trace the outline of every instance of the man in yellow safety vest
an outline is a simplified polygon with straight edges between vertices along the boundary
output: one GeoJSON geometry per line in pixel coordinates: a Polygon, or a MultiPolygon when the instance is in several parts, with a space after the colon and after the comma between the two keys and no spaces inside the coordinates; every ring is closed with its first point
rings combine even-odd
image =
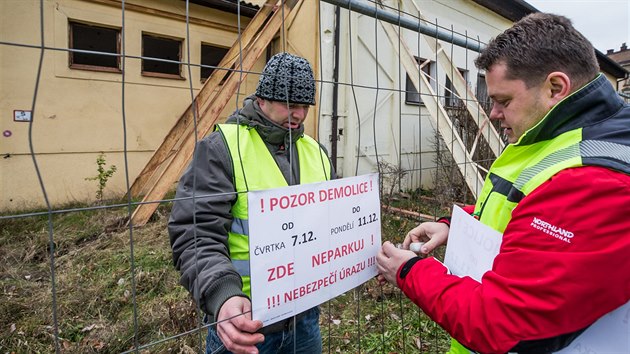
{"type": "Polygon", "coordinates": [[[251,320],[248,213],[247,192],[298,184],[324,181],[335,178],[331,163],[324,148],[312,138],[304,134],[303,123],[311,106],[315,104],[315,83],[312,68],[306,59],[287,53],[279,53],[270,58],[261,75],[255,94],[245,99],[243,107],[232,114],[225,124],[219,124],[213,133],[198,143],[193,160],[180,180],[168,225],[175,267],[182,273],[181,284],[189,290],[211,324],[207,339],[207,353],[298,353],[321,353],[322,342],[319,327],[319,309],[315,307],[293,317],[262,328],[262,322],[251,320]]]}
{"type": "MultiPolygon", "coordinates": [[[[502,243],[491,269],[484,274],[480,283],[471,278],[452,275],[444,265],[432,257],[419,258],[412,251],[396,249],[391,243],[385,242],[377,257],[380,279],[396,285],[429,316],[454,337],[450,353],[552,353],[567,347],[597,320],[630,301],[630,179],[630,106],[624,103],[606,77],[600,73],[593,46],[565,17],[537,12],[525,17],[491,41],[475,61],[476,67],[485,70],[488,94],[494,103],[489,117],[499,121],[509,144],[490,168],[476,204],[467,210],[482,223],[502,233],[502,243]]],[[[403,244],[407,249],[412,242],[427,241],[421,251],[426,254],[456,235],[449,235],[448,220],[420,224],[409,232],[403,244]]]]}

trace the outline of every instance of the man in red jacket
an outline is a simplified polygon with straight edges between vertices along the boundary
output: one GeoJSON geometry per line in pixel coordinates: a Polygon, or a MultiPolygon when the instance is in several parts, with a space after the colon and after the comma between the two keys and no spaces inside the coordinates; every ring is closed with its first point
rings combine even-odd
{"type": "MultiPolygon", "coordinates": [[[[477,67],[486,71],[487,92],[494,103],[489,118],[499,120],[509,144],[491,167],[475,207],[467,208],[479,221],[502,233],[502,244],[491,269],[478,282],[469,277],[452,276],[444,265],[432,257],[420,258],[410,251],[397,249],[389,242],[384,243],[377,257],[380,278],[398,286],[415,303],[455,339],[450,353],[486,352],[551,353],[566,347],[597,320],[630,300],[630,106],[623,103],[607,79],[600,73],[592,45],[563,16],[535,13],[524,18],[491,41],[475,61],[477,67]]],[[[449,229],[448,222],[431,222],[422,224],[409,232],[403,244],[406,249],[412,242],[427,241],[421,251],[426,254],[447,241],[449,229]]]]}

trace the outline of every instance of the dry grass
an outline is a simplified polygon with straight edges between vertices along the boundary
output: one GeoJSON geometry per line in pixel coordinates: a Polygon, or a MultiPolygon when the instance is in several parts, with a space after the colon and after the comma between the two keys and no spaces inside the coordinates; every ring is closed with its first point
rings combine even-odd
{"type": "MultiPolygon", "coordinates": [[[[179,275],[173,268],[166,224],[169,205],[163,205],[150,223],[131,232],[125,225],[127,212],[121,209],[91,210],[52,215],[52,233],[55,244],[55,284],[59,347],[63,353],[116,353],[132,350],[135,345],[151,345],[140,352],[153,353],[194,353],[205,349],[205,330],[195,334],[201,319],[187,292],[179,284],[179,275]],[[133,283],[130,240],[133,236],[133,283]],[[193,332],[176,338],[170,338],[185,332],[193,332]]],[[[49,353],[55,350],[49,244],[48,216],[42,216],[0,219],[0,286],[2,290],[0,305],[0,349],[2,353],[49,353]]],[[[392,286],[381,287],[373,280],[322,305],[321,325],[325,352],[350,353],[444,352],[448,344],[448,337],[392,286]]],[[[388,214],[383,214],[383,239],[400,242],[407,231],[415,225],[415,221],[388,214]]]]}

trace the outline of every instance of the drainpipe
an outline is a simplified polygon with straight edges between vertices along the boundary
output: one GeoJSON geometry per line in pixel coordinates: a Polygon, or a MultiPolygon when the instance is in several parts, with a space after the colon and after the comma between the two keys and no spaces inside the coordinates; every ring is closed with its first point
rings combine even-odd
{"type": "Polygon", "coordinates": [[[436,38],[473,51],[480,52],[485,46],[475,40],[462,35],[450,32],[408,17],[403,17],[398,14],[394,14],[388,11],[379,9],[362,1],[354,0],[322,0],[324,2],[375,18],[398,26],[436,38]]]}

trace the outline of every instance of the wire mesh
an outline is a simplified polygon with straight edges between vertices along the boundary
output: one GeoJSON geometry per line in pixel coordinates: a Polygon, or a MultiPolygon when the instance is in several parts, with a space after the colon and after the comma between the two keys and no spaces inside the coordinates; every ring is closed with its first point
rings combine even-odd
{"type": "MultiPolygon", "coordinates": [[[[173,265],[166,227],[169,211],[174,199],[172,190],[156,200],[141,200],[131,195],[132,183],[168,128],[152,122],[160,99],[169,99],[178,110],[198,106],[200,86],[194,75],[202,68],[239,76],[231,109],[237,109],[252,85],[242,78],[260,74],[260,68],[244,69],[242,7],[250,4],[225,0],[236,10],[228,16],[211,7],[221,1],[127,1],[123,0],[45,1],[4,2],[0,7],[6,14],[12,5],[29,21],[29,37],[4,33],[0,41],[5,79],[12,71],[29,74],[10,81],[24,86],[11,95],[9,86],[2,84],[8,107],[18,107],[31,100],[27,132],[19,121],[7,122],[3,147],[4,166],[1,217],[2,295],[0,348],[8,352],[205,352],[206,329],[212,325],[181,285],[173,265]],[[70,47],[68,19],[121,30],[116,53],[70,47]],[[195,55],[198,46],[215,35],[216,45],[238,46],[238,57],[230,67],[202,64],[195,55]],[[180,41],[178,59],[145,56],[137,42],[144,31],[180,41]],[[95,200],[86,178],[94,174],[94,157],[100,155],[125,167],[110,181],[104,173],[111,162],[105,162],[98,175],[106,198],[95,200]],[[73,67],[66,59],[75,53],[118,58],[114,72],[73,67]],[[142,76],[139,72],[143,60],[180,66],[179,75],[142,76]],[[133,226],[133,211],[144,204],[158,207],[145,227],[133,226]],[[9,187],[21,184],[37,180],[39,192],[14,196],[9,187]],[[28,149],[6,141],[14,132],[27,142],[28,149]],[[114,116],[97,115],[100,121],[89,123],[90,115],[106,107],[114,116]],[[74,86],[70,100],[55,85],[74,86]],[[150,130],[153,141],[140,141],[143,129],[150,130]],[[33,161],[29,168],[24,162],[7,163],[26,158],[33,161]],[[16,56],[31,58],[18,66],[16,56]],[[84,80],[92,90],[82,93],[84,80]],[[52,130],[50,121],[63,126],[52,130]],[[230,27],[228,37],[220,26],[230,27]],[[103,82],[110,86],[99,94],[103,82]]],[[[338,175],[345,177],[374,172],[380,173],[383,239],[398,243],[415,224],[447,214],[454,203],[473,203],[479,192],[470,175],[483,175],[497,154],[482,132],[490,136],[494,129],[483,113],[489,108],[482,74],[472,64],[478,48],[499,30],[493,25],[468,25],[479,15],[439,4],[407,0],[348,2],[347,8],[336,7],[329,1],[309,2],[317,11],[315,43],[317,56],[307,58],[318,66],[318,106],[313,133],[332,155],[338,175]],[[372,17],[352,10],[353,3],[374,9],[372,17]],[[403,63],[403,55],[411,55],[416,69],[408,70],[403,63]],[[459,75],[469,90],[460,92],[454,82],[459,75]],[[459,148],[471,156],[464,161],[453,158],[459,148]],[[383,14],[394,15],[393,24],[378,17],[383,14]],[[405,86],[406,80],[417,82],[420,86],[405,86]],[[443,54],[454,63],[445,67],[443,54]],[[472,114],[469,105],[481,106],[472,114]],[[424,33],[447,35],[441,39],[424,33]]],[[[324,352],[333,353],[446,352],[450,338],[396,288],[372,280],[322,305],[321,326],[324,352]]],[[[290,37],[289,23],[282,21],[280,36],[269,47],[269,52],[301,50],[290,37]]],[[[199,109],[192,109],[191,134],[198,141],[199,109]]],[[[176,123],[173,108],[157,121],[176,123]]],[[[193,199],[213,200],[224,195],[193,195],[193,199]]],[[[442,258],[443,249],[434,256],[442,258]]]]}

